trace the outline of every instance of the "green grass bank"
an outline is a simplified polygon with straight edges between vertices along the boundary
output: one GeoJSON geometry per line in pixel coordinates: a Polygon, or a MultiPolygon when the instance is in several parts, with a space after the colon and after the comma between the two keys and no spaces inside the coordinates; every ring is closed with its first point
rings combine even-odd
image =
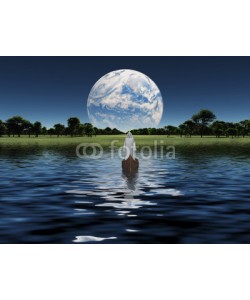
{"type": "MultiPolygon", "coordinates": [[[[209,136],[203,138],[196,136],[190,138],[186,137],[172,136],[168,137],[165,135],[139,135],[134,137],[138,149],[145,146],[155,147],[159,148],[161,146],[167,147],[168,146],[172,146],[176,147],[176,150],[205,151],[228,151],[233,150],[250,154],[250,137],[241,138],[224,138],[226,137],[218,138],[209,136]]],[[[63,136],[59,138],[55,136],[50,137],[48,136],[30,137],[25,136],[17,137],[0,137],[0,148],[17,148],[38,147],[45,148],[63,148],[65,147],[73,149],[80,143],[99,143],[102,147],[107,148],[111,145],[112,141],[115,141],[114,145],[119,147],[123,145],[126,135],[98,135],[100,136],[86,137],[68,137],[63,136]]]]}

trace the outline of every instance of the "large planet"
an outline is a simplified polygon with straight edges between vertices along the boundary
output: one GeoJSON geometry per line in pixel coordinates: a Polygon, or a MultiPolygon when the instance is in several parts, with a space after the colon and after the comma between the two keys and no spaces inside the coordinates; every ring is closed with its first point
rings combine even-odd
{"type": "Polygon", "coordinates": [[[150,128],[157,127],[161,120],[163,112],[163,100],[159,89],[157,86],[149,77],[142,73],[134,70],[123,69],[108,73],[99,79],[94,85],[89,94],[87,105],[88,115],[91,122],[96,128],[104,128],[108,127],[112,128],[116,128],[124,132],[134,129],[143,128],[150,128]]]}

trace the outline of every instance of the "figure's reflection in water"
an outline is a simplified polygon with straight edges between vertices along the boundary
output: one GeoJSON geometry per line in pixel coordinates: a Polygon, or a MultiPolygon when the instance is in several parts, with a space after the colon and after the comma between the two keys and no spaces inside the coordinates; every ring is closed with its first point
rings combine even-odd
{"type": "Polygon", "coordinates": [[[138,171],[130,172],[129,174],[123,171],[122,176],[123,179],[125,183],[125,187],[123,190],[123,195],[121,205],[122,206],[119,207],[128,209],[128,211],[123,211],[117,212],[123,215],[127,215],[129,217],[136,217],[137,215],[137,209],[139,209],[144,206],[152,205],[156,205],[157,204],[147,200],[142,200],[141,198],[143,193],[140,188],[139,185],[139,176],[138,171]]]}
{"type": "Polygon", "coordinates": [[[129,207],[133,206],[134,196],[136,189],[136,185],[138,177],[138,173],[137,171],[132,173],[128,174],[127,173],[123,171],[122,173],[122,177],[125,182],[126,186],[125,185],[124,195],[124,199],[128,206],[129,207]]]}
{"type": "MultiPolygon", "coordinates": [[[[130,213],[130,209],[139,208],[138,204],[139,200],[134,199],[134,194],[136,191],[136,185],[138,177],[138,173],[137,171],[129,174],[126,174],[126,172],[122,172],[122,177],[125,183],[125,187],[123,190],[123,196],[116,197],[111,193],[113,195],[108,195],[104,198],[107,200],[112,200],[115,202],[113,203],[105,203],[97,205],[98,206],[110,206],[115,208],[115,209],[119,208],[118,209],[116,213],[119,215],[136,216],[136,215],[130,213]],[[121,203],[119,204],[117,203],[117,199],[121,203]],[[124,208],[129,210],[124,210],[124,208]]],[[[87,235],[86,236],[82,235],[84,236],[75,236],[74,240],[72,241],[75,243],[96,242],[100,242],[105,240],[109,240],[116,239],[118,238],[113,236],[111,237],[99,237],[87,235]]],[[[128,231],[136,231],[138,230],[126,229],[128,231]]]]}
{"type": "Polygon", "coordinates": [[[131,191],[135,191],[136,189],[136,185],[138,177],[138,171],[132,172],[134,173],[127,174],[127,173],[123,171],[122,173],[122,177],[125,181],[127,186],[127,189],[131,191]]]}

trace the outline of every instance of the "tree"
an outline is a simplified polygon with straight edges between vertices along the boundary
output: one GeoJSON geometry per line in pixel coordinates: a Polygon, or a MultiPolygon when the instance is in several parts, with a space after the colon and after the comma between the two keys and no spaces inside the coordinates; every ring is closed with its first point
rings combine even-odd
{"type": "MultiPolygon", "coordinates": [[[[115,135],[116,135],[123,133],[116,128],[113,128],[112,130],[112,134],[115,135]]],[[[94,130],[95,132],[95,129],[94,130]]]]}
{"type": "Polygon", "coordinates": [[[209,124],[213,122],[216,118],[216,117],[212,111],[205,109],[202,110],[196,114],[192,116],[192,119],[195,123],[197,128],[200,133],[200,136],[203,137],[204,132],[209,124]]]}
{"type": "Polygon", "coordinates": [[[42,134],[45,136],[47,133],[47,128],[45,127],[46,126],[42,127],[41,135],[42,134]]]}
{"type": "Polygon", "coordinates": [[[110,135],[112,133],[112,129],[110,127],[106,127],[104,130],[104,134],[110,135]]]}
{"type": "Polygon", "coordinates": [[[149,135],[153,135],[157,134],[157,129],[155,128],[148,128],[148,133],[149,135]]]}
{"type": "Polygon", "coordinates": [[[196,125],[192,120],[188,120],[183,123],[184,127],[184,129],[185,135],[189,135],[191,137],[194,131],[196,125]]]}
{"type": "Polygon", "coordinates": [[[1,120],[0,121],[0,137],[4,135],[5,134],[7,129],[4,122],[1,120]]]}
{"type": "Polygon", "coordinates": [[[62,124],[58,123],[54,125],[54,131],[56,135],[57,133],[57,137],[58,137],[63,134],[63,132],[65,128],[66,127],[62,124]]]}
{"type": "Polygon", "coordinates": [[[185,138],[188,134],[191,137],[194,132],[195,127],[195,123],[191,120],[188,120],[186,121],[182,124],[179,125],[179,129],[180,137],[182,137],[182,135],[185,135],[185,138]]]}
{"type": "Polygon", "coordinates": [[[158,128],[157,127],[156,132],[155,134],[160,135],[164,135],[166,133],[164,128],[158,128]]]}
{"type": "Polygon", "coordinates": [[[137,135],[148,135],[149,133],[148,132],[148,128],[139,128],[141,129],[137,129],[131,130],[131,133],[137,135]]]}
{"type": "Polygon", "coordinates": [[[88,137],[92,137],[92,136],[94,133],[94,129],[92,124],[90,123],[86,123],[82,126],[84,126],[84,132],[88,137]]]}
{"type": "Polygon", "coordinates": [[[227,136],[230,136],[230,134],[232,138],[237,135],[237,129],[233,128],[228,128],[226,131],[227,136]]]}
{"type": "Polygon", "coordinates": [[[84,124],[80,124],[78,129],[78,133],[80,136],[84,136],[85,134],[85,129],[84,124]]]}
{"type": "Polygon", "coordinates": [[[50,137],[55,134],[55,129],[53,128],[51,128],[47,130],[47,132],[50,136],[50,137]]]}
{"type": "Polygon", "coordinates": [[[25,127],[26,120],[25,120],[20,116],[15,116],[13,117],[8,119],[6,123],[8,133],[9,137],[11,133],[13,136],[13,137],[17,134],[19,138],[22,133],[25,127]]]}
{"type": "Polygon", "coordinates": [[[176,129],[178,129],[174,126],[170,125],[164,127],[165,132],[168,136],[176,134],[176,129]]]}
{"type": "Polygon", "coordinates": [[[227,128],[227,126],[225,122],[221,121],[216,121],[212,123],[210,127],[211,127],[212,133],[218,138],[224,134],[227,128]]]}
{"type": "Polygon", "coordinates": [[[138,129],[138,130],[139,133],[137,134],[148,135],[148,131],[147,128],[141,128],[143,129],[138,129]]]}
{"type": "Polygon", "coordinates": [[[246,120],[242,121],[238,124],[241,124],[242,128],[242,136],[244,137],[249,134],[250,128],[250,120],[246,120]]]}
{"type": "Polygon", "coordinates": [[[98,133],[99,135],[99,129],[96,127],[93,128],[94,132],[95,137],[98,133]]]}
{"type": "Polygon", "coordinates": [[[66,136],[70,135],[69,127],[65,127],[64,132],[65,137],[66,136]]]}
{"type": "Polygon", "coordinates": [[[246,132],[245,130],[247,136],[250,132],[250,120],[246,120],[244,121],[246,132]]]}
{"type": "Polygon", "coordinates": [[[34,125],[29,121],[28,120],[24,120],[24,132],[28,134],[29,136],[30,137],[34,130],[34,125]]]}
{"type": "Polygon", "coordinates": [[[72,137],[77,134],[78,134],[78,132],[80,125],[80,120],[76,117],[72,117],[68,119],[68,126],[69,132],[71,136],[72,137]]]}
{"type": "Polygon", "coordinates": [[[34,133],[36,137],[40,136],[38,135],[41,134],[42,130],[42,124],[41,123],[37,121],[37,122],[34,123],[33,126],[34,133]]]}
{"type": "Polygon", "coordinates": [[[185,131],[186,129],[186,128],[185,124],[180,124],[178,128],[179,129],[180,137],[184,136],[183,135],[183,134],[186,135],[185,131]]]}
{"type": "Polygon", "coordinates": [[[104,134],[104,130],[99,128],[96,128],[95,131],[96,135],[103,135],[104,134]]]}

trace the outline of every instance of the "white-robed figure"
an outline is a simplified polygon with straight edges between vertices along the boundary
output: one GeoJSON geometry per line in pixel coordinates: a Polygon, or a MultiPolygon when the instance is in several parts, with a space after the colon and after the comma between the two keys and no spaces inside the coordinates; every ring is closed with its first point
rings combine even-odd
{"type": "Polygon", "coordinates": [[[126,151],[126,159],[128,159],[130,155],[131,155],[133,159],[135,159],[136,147],[134,139],[130,131],[127,134],[127,135],[124,142],[124,147],[126,151]]]}
{"type": "Polygon", "coordinates": [[[123,171],[129,175],[130,175],[136,171],[138,171],[137,170],[139,166],[139,162],[135,155],[136,151],[136,147],[134,139],[130,131],[127,133],[127,137],[125,139],[124,143],[124,147],[126,150],[126,158],[122,161],[122,165],[123,171]]]}

